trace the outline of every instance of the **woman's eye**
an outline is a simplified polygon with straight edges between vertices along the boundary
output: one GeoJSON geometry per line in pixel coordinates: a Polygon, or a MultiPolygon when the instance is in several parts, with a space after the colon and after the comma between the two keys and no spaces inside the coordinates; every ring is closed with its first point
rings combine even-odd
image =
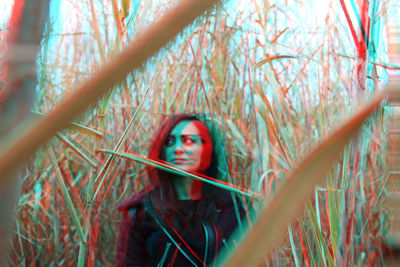
{"type": "Polygon", "coordinates": [[[175,142],[173,138],[172,137],[168,137],[165,144],[167,146],[172,146],[175,142]]]}
{"type": "Polygon", "coordinates": [[[194,143],[201,145],[205,143],[205,140],[203,138],[197,137],[194,139],[194,143]]]}
{"type": "Polygon", "coordinates": [[[193,138],[188,137],[184,137],[182,141],[185,145],[190,145],[194,143],[195,142],[193,138]]]}
{"type": "Polygon", "coordinates": [[[191,144],[189,145],[193,144],[200,145],[204,143],[204,140],[198,137],[192,136],[194,137],[188,137],[186,143],[187,144],[191,144]]]}

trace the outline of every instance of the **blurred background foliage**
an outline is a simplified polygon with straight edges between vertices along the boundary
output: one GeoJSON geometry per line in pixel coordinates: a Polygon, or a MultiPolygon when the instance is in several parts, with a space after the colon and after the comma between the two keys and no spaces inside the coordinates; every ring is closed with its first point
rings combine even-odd
{"type": "MultiPolygon", "coordinates": [[[[235,1],[226,2],[199,18],[171,43],[139,69],[135,71],[77,120],[73,128],[61,132],[26,163],[10,259],[11,265],[47,266],[64,265],[113,266],[120,214],[115,210],[118,203],[148,184],[144,165],[102,154],[98,149],[114,149],[121,140],[118,150],[146,154],[153,136],[166,114],[179,112],[204,113],[213,118],[226,136],[230,175],[234,184],[262,193],[267,203],[300,159],[344,120],[361,102],[381,89],[388,80],[387,69],[394,67],[387,63],[384,25],[390,1],[329,1],[321,2],[309,0],[283,1],[235,1]],[[361,40],[363,22],[359,15],[365,2],[369,8],[364,60],[350,27],[361,40]],[[346,20],[344,4],[351,20],[346,20]]],[[[387,166],[384,124],[386,113],[383,107],[366,122],[359,136],[345,150],[341,159],[328,174],[327,181],[315,190],[315,198],[308,204],[303,216],[288,228],[287,237],[278,250],[265,260],[266,265],[326,266],[331,265],[380,265],[382,258],[382,240],[387,230],[387,213],[381,208],[387,185],[387,166]]],[[[135,36],[164,14],[177,1],[99,0],[52,0],[50,14],[37,62],[39,80],[33,112],[48,113],[67,95],[130,43],[135,42],[135,36]]],[[[255,208],[264,203],[254,203],[255,208]]]]}

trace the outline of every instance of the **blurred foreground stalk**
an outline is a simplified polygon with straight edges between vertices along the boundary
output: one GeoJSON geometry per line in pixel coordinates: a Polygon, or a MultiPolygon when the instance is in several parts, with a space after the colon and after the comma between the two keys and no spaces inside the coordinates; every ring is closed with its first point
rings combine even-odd
{"type": "MultiPolygon", "coordinates": [[[[47,116],[36,120],[31,120],[24,125],[18,124],[18,129],[11,134],[9,129],[14,127],[13,123],[8,124],[2,123],[0,146],[0,188],[4,188],[16,180],[12,175],[21,163],[34,153],[37,149],[55,135],[60,130],[68,126],[71,121],[83,112],[101,96],[105,94],[124,79],[136,68],[141,66],[149,58],[161,49],[198,16],[214,6],[217,0],[183,0],[172,8],[168,13],[142,33],[137,36],[132,44],[102,67],[100,71],[88,80],[70,95],[65,97],[63,101],[47,116]]],[[[48,6],[48,1],[32,1],[27,1],[22,13],[13,11],[13,18],[23,18],[23,25],[31,26],[28,31],[22,30],[18,36],[29,37],[34,36],[38,39],[29,38],[23,44],[28,44],[22,51],[31,51],[28,65],[24,60],[23,64],[10,65],[10,74],[20,73],[16,70],[24,68],[28,69],[22,76],[18,76],[14,87],[19,89],[15,91],[11,85],[7,91],[3,91],[3,105],[7,101],[7,107],[3,108],[1,120],[16,121],[8,116],[19,117],[18,121],[24,121],[32,100],[32,93],[27,97],[23,94],[34,91],[36,82],[35,69],[35,59],[44,23],[40,23],[39,32],[32,29],[47,16],[48,6]],[[15,109],[23,107],[23,112],[16,112],[15,109]],[[32,13],[39,10],[40,15],[32,13]],[[8,106],[14,106],[14,111],[10,109],[8,106]],[[37,41],[32,45],[33,40],[37,41]]],[[[1,218],[8,218],[2,233],[2,241],[5,247],[8,241],[7,233],[11,222],[11,213],[14,209],[17,193],[11,195],[14,205],[1,205],[9,207],[8,212],[0,214],[1,218]]],[[[86,236],[80,242],[80,256],[84,255],[86,236]]],[[[0,258],[5,262],[6,258],[5,248],[0,258]]],[[[80,257],[78,265],[84,266],[84,258],[80,257]]],[[[18,7],[22,9],[24,1],[17,1],[18,7]]],[[[16,184],[13,188],[19,188],[16,184]]]]}
{"type": "MultiPolygon", "coordinates": [[[[124,79],[136,68],[141,66],[146,60],[157,52],[171,40],[198,16],[208,9],[214,7],[216,0],[186,0],[181,2],[157,22],[147,29],[146,32],[139,34],[131,44],[117,56],[104,66],[95,74],[70,95],[65,97],[62,103],[56,106],[53,111],[44,118],[35,121],[24,127],[24,131],[20,131],[15,135],[9,138],[9,142],[1,142],[0,145],[5,147],[0,152],[0,173],[9,173],[13,171],[17,165],[34,153],[41,145],[45,143],[59,131],[67,126],[71,120],[75,118],[87,109],[89,105],[95,103],[99,97],[105,94],[124,79]]],[[[2,177],[0,180],[0,186],[7,180],[2,177]]]]}
{"type": "MultiPolygon", "coordinates": [[[[38,52],[41,38],[43,33],[44,26],[48,16],[49,0],[23,1],[25,0],[15,0],[11,16],[9,22],[9,32],[7,38],[7,52],[2,55],[6,58],[1,72],[7,83],[0,88],[0,138],[2,142],[7,142],[6,136],[12,136],[11,132],[16,132],[27,118],[30,111],[35,89],[37,83],[36,74],[36,56],[38,52]]],[[[1,179],[8,181],[0,186],[0,201],[1,205],[0,214],[0,266],[5,266],[7,261],[8,247],[11,227],[13,222],[14,212],[19,195],[20,187],[18,176],[18,171],[15,169],[12,173],[6,174],[0,172],[1,179]]]]}
{"type": "Polygon", "coordinates": [[[268,256],[277,246],[284,235],[287,225],[293,221],[296,215],[302,211],[306,203],[311,197],[314,192],[315,186],[324,181],[327,173],[343,152],[345,147],[353,137],[357,136],[361,127],[366,119],[377,109],[381,106],[383,100],[388,94],[388,89],[378,94],[370,101],[364,104],[343,124],[327,137],[307,156],[303,159],[289,176],[288,181],[283,185],[281,189],[266,207],[261,211],[255,224],[243,238],[237,248],[229,257],[220,259],[225,266],[259,266],[265,256],[268,256]]]}

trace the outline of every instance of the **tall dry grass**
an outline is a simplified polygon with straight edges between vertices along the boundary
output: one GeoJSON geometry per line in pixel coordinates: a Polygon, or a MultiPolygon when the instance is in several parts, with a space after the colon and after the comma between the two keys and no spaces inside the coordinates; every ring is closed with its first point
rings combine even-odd
{"type": "MultiPolygon", "coordinates": [[[[386,64],[379,48],[369,54],[381,64],[366,63],[365,90],[360,89],[357,71],[357,51],[341,9],[332,2],[328,15],[317,25],[308,25],[307,14],[298,11],[312,9],[311,0],[292,3],[252,1],[245,7],[238,0],[225,4],[199,18],[171,43],[142,67],[132,73],[77,120],[80,125],[71,130],[63,130],[45,146],[39,149],[26,165],[10,259],[11,265],[65,265],[112,266],[120,216],[116,210],[117,203],[148,184],[144,165],[102,153],[99,149],[111,149],[146,154],[152,136],[166,114],[181,112],[204,112],[214,119],[226,135],[229,154],[229,180],[238,186],[263,193],[268,203],[287,179],[290,172],[313,147],[330,133],[368,96],[374,95],[384,82],[386,64]]],[[[382,239],[387,229],[384,211],[379,208],[387,180],[383,121],[386,114],[380,108],[361,128],[359,136],[346,147],[341,158],[327,175],[327,181],[315,189],[315,199],[309,202],[303,214],[288,229],[285,240],[265,260],[266,265],[328,266],[334,264],[380,264],[382,257],[382,239]]],[[[38,63],[39,83],[34,111],[49,112],[76,87],[98,70],[100,65],[108,62],[141,32],[176,2],[171,1],[161,6],[150,1],[106,1],[89,0],[80,2],[69,1],[76,9],[78,20],[60,32],[54,22],[48,25],[38,63]]],[[[385,3],[381,3],[373,14],[379,23],[384,23],[385,3]]],[[[385,44],[378,38],[369,40],[377,48],[385,44]]],[[[254,202],[249,205],[256,210],[266,203],[254,202]]]]}

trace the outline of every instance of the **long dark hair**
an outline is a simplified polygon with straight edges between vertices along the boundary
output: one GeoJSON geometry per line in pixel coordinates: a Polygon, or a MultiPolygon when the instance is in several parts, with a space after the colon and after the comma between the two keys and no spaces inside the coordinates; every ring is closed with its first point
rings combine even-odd
{"type": "MultiPolygon", "coordinates": [[[[176,204],[179,202],[171,181],[171,174],[153,167],[147,166],[147,171],[151,182],[154,187],[153,193],[150,194],[149,201],[152,208],[155,211],[163,218],[179,227],[186,227],[200,221],[199,219],[208,220],[215,220],[215,212],[218,207],[223,206],[229,195],[226,191],[204,182],[202,189],[202,197],[198,204],[195,208],[190,210],[191,215],[186,212],[184,216],[180,216],[180,207],[176,204]],[[178,218],[186,218],[183,221],[178,218]]],[[[223,136],[220,133],[216,124],[211,120],[204,116],[193,114],[174,114],[167,117],[154,137],[149,152],[149,158],[154,160],[163,159],[163,148],[169,134],[177,124],[183,121],[202,121],[207,128],[210,134],[213,145],[213,149],[210,166],[204,174],[217,179],[224,180],[226,175],[226,154],[223,136]]]]}

